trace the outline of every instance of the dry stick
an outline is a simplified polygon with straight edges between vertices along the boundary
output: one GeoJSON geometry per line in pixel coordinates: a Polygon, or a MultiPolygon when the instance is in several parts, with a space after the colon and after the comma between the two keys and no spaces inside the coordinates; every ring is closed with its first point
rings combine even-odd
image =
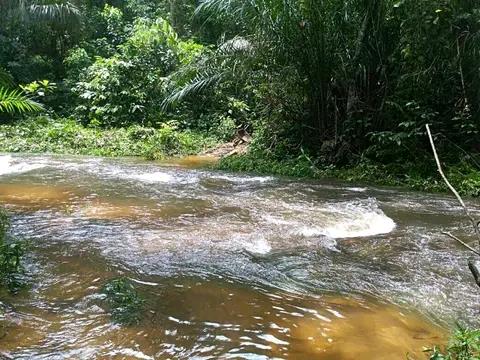
{"type": "Polygon", "coordinates": [[[426,128],[427,132],[430,142],[437,166],[439,172],[442,178],[448,187],[452,192],[460,203],[463,208],[464,212],[471,222],[478,239],[480,245],[480,237],[479,230],[477,224],[475,220],[471,215],[463,200],[455,189],[450,183],[444,173],[442,169],[440,161],[437,154],[433,139],[431,134],[430,129],[428,124],[426,124],[426,128]]]}
{"type": "Polygon", "coordinates": [[[462,240],[455,236],[450,233],[446,232],[442,232],[442,234],[446,235],[455,240],[461,244],[474,253],[480,256],[480,252],[476,250],[472,247],[466,243],[462,241],[462,240]]]}
{"type": "MultiPolygon", "coordinates": [[[[479,232],[478,225],[475,220],[470,214],[467,208],[462,199],[458,193],[455,189],[450,183],[443,172],[436,150],[429,126],[430,125],[426,124],[426,128],[432,149],[438,169],[438,170],[444,181],[456,197],[462,206],[466,215],[470,220],[473,226],[478,239],[480,245],[480,236],[479,232]]],[[[480,272],[477,266],[473,260],[468,260],[468,267],[472,274],[477,285],[480,287],[480,272]]],[[[480,256],[480,252],[474,249],[474,248],[467,244],[457,237],[447,232],[441,232],[444,234],[455,240],[464,246],[475,254],[480,256]]]]}

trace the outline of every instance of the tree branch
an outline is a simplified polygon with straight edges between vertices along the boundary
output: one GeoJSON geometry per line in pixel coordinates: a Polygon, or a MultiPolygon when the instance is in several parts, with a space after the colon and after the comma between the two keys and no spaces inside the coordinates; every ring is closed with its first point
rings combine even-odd
{"type": "Polygon", "coordinates": [[[480,252],[475,249],[466,243],[462,241],[462,240],[455,236],[450,233],[446,232],[442,232],[442,234],[446,235],[455,240],[474,253],[480,256],[480,252]]]}
{"type": "MultiPolygon", "coordinates": [[[[426,128],[439,173],[444,181],[448,187],[452,192],[460,203],[463,208],[464,212],[471,222],[480,246],[480,239],[479,226],[478,224],[468,210],[463,200],[459,194],[456,190],[450,183],[444,173],[442,169],[440,161],[438,156],[436,150],[431,132],[428,124],[426,124],[426,128]]],[[[475,280],[476,284],[480,287],[480,272],[477,266],[472,259],[468,261],[468,266],[475,280]]],[[[443,232],[441,233],[453,239],[461,244],[476,255],[480,256],[480,252],[469,245],[457,237],[447,232],[443,232]]]]}
{"type": "Polygon", "coordinates": [[[426,124],[426,128],[427,132],[430,142],[437,166],[439,172],[442,178],[448,187],[455,196],[461,205],[467,217],[471,222],[478,240],[480,246],[480,235],[477,223],[473,217],[468,210],[463,200],[459,194],[456,190],[450,183],[444,173],[442,169],[440,161],[438,157],[431,132],[428,124],[426,124]]]}

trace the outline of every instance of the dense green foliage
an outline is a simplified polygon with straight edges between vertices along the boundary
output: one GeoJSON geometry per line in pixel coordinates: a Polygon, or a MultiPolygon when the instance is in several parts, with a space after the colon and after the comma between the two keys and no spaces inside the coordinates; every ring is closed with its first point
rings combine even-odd
{"type": "Polygon", "coordinates": [[[257,137],[257,147],[281,159],[287,154],[299,154],[302,148],[315,156],[324,156],[327,163],[352,163],[365,156],[383,163],[418,159],[418,153],[427,149],[423,127],[425,123],[432,123],[435,130],[447,136],[449,140],[467,146],[469,151],[473,149],[478,126],[479,70],[477,64],[480,48],[479,36],[480,6],[472,1],[358,1],[234,1],[206,0],[198,11],[214,17],[234,17],[238,27],[236,41],[226,50],[217,52],[207,68],[199,71],[200,76],[178,92],[183,96],[197,92],[208,80],[223,85],[228,92],[234,84],[243,86],[243,96],[251,95],[256,115],[253,124],[257,137]]]}
{"type": "Polygon", "coordinates": [[[458,328],[454,334],[451,341],[443,352],[441,348],[437,347],[427,349],[424,351],[430,355],[429,360],[476,360],[480,359],[480,330],[471,330],[462,328],[458,328]]]}
{"type": "Polygon", "coordinates": [[[137,292],[132,282],[127,278],[118,278],[110,281],[103,287],[102,291],[105,296],[105,299],[112,317],[115,322],[126,325],[130,325],[138,322],[141,317],[141,311],[143,307],[144,301],[137,292]]]}

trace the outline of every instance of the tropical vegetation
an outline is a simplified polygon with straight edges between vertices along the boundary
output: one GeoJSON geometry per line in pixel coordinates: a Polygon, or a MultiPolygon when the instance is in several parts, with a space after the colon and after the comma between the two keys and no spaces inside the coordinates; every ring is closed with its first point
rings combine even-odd
{"type": "Polygon", "coordinates": [[[428,348],[424,351],[429,354],[429,360],[475,360],[480,358],[480,330],[470,330],[462,327],[458,327],[448,345],[444,350],[439,347],[428,348]]]}

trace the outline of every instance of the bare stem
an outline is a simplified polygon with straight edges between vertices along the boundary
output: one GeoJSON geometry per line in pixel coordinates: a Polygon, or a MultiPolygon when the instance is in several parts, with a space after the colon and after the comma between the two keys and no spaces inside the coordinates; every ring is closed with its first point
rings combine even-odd
{"type": "Polygon", "coordinates": [[[430,129],[428,124],[426,124],[426,128],[427,132],[430,142],[437,166],[439,172],[442,178],[447,186],[455,196],[461,205],[466,215],[471,222],[478,240],[480,246],[480,235],[477,223],[473,217],[470,213],[463,200],[459,194],[456,190],[450,183],[444,173],[442,169],[440,161],[438,156],[430,129]]]}
{"type": "Polygon", "coordinates": [[[442,234],[446,235],[451,238],[455,240],[474,253],[480,256],[480,252],[475,249],[457,237],[453,235],[450,233],[446,232],[442,232],[442,234]]]}

